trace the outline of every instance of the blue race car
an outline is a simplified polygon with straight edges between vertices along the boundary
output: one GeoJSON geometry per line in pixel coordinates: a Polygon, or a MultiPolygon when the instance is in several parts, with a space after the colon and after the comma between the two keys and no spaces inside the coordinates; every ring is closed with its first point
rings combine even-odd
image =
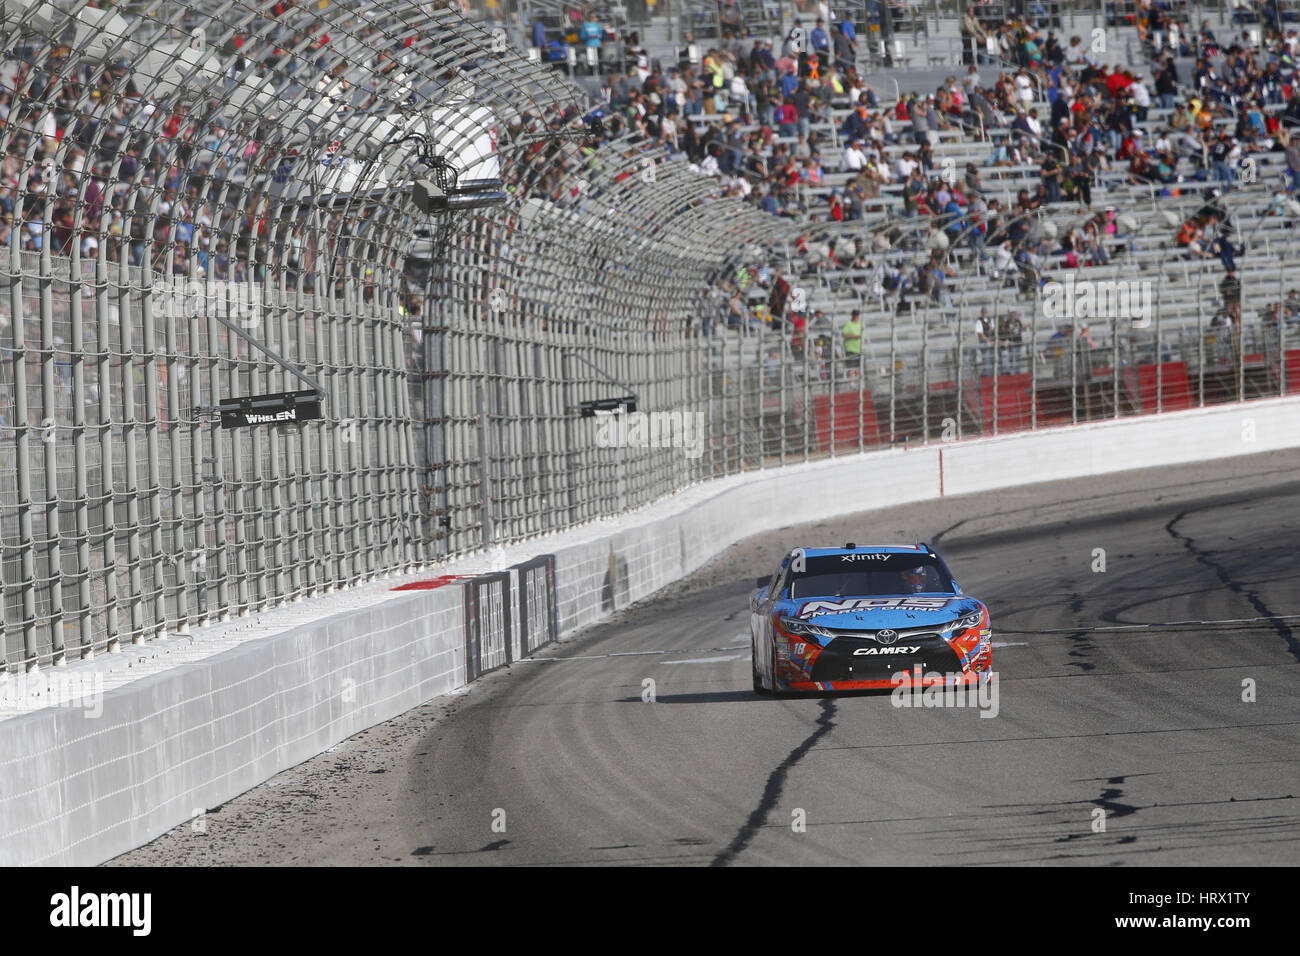
{"type": "Polygon", "coordinates": [[[927,545],[858,546],[850,543],[841,548],[796,549],[786,556],[774,576],[760,580],[750,599],[753,688],[758,693],[884,689],[915,686],[972,684],[991,675],[991,626],[987,606],[962,592],[942,559],[927,545]]]}

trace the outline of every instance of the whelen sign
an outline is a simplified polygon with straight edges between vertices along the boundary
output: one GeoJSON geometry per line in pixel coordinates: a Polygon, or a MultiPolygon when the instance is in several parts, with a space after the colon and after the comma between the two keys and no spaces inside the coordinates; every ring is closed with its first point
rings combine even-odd
{"type": "Polygon", "coordinates": [[[240,398],[222,399],[219,404],[222,428],[232,428],[259,425],[279,425],[322,419],[321,394],[313,390],[296,391],[240,398]]]}

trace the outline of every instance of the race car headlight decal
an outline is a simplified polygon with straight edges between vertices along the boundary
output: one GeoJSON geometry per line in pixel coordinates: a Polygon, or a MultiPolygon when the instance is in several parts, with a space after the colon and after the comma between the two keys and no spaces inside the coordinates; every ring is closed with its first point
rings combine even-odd
{"type": "Polygon", "coordinates": [[[781,615],[774,617],[775,628],[774,629],[778,636],[788,638],[817,638],[830,636],[826,629],[812,625],[802,619],[781,615]]]}
{"type": "Polygon", "coordinates": [[[964,616],[950,623],[941,629],[940,633],[944,635],[962,632],[980,627],[985,622],[986,613],[983,609],[964,616]]]}

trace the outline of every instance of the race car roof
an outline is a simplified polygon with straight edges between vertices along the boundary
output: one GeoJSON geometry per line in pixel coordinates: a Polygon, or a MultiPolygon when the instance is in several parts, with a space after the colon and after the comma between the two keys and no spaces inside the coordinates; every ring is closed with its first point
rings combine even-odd
{"type": "Polygon", "coordinates": [[[804,548],[803,552],[806,557],[832,556],[860,552],[889,553],[914,553],[927,554],[932,552],[927,546],[920,544],[893,544],[891,545],[856,545],[852,547],[822,548],[804,548]]]}

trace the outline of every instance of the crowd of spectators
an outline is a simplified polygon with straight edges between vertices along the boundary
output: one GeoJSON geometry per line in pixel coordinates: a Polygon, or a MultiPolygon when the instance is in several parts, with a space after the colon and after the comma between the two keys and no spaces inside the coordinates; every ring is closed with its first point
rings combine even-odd
{"type": "MultiPolygon", "coordinates": [[[[0,246],[18,245],[23,252],[95,258],[103,235],[109,260],[143,268],[153,239],[150,268],[165,274],[190,275],[192,268],[221,281],[265,280],[269,269],[280,269],[277,277],[293,285],[300,276],[312,292],[319,262],[340,239],[367,230],[366,214],[327,214],[328,249],[312,246],[320,232],[308,229],[304,216],[276,234],[274,254],[268,254],[267,204],[274,192],[252,185],[278,173],[286,158],[275,122],[223,117],[207,109],[163,111],[139,84],[128,62],[66,70],[59,51],[41,59],[35,40],[0,53],[0,135],[9,136],[0,171],[0,246]],[[33,110],[16,111],[18,102],[48,105],[36,128],[33,110]]],[[[252,64],[258,76],[283,91],[322,92],[356,110],[374,105],[414,37],[390,39],[380,25],[364,18],[353,26],[357,37],[372,37],[379,51],[371,78],[355,89],[329,54],[330,36],[323,23],[288,33],[256,63],[246,60],[244,38],[236,35],[222,52],[237,76],[252,64]]]]}
{"type": "MultiPolygon", "coordinates": [[[[811,2],[785,37],[748,36],[736,29],[694,58],[659,64],[646,55],[634,33],[620,39],[591,11],[573,16],[570,39],[592,50],[621,42],[627,71],[605,75],[600,94],[607,139],[631,132],[639,149],[685,158],[700,175],[716,178],[720,192],[810,229],[794,251],[820,267],[850,271],[866,293],[898,302],[920,295],[950,313],[959,269],[974,269],[1030,290],[1051,266],[1079,269],[1108,263],[1127,232],[1115,206],[1092,203],[1099,176],[1169,195],[1212,189],[1223,193],[1282,169],[1260,165],[1263,156],[1285,148],[1285,182],[1275,212],[1284,215],[1288,193],[1300,185],[1300,98],[1296,75],[1300,36],[1278,18],[1265,17],[1262,33],[1217,38],[1205,23],[1195,30],[1158,2],[1138,0],[1135,19],[1151,70],[1121,68],[1089,39],[1058,36],[1033,3],[1025,14],[991,27],[971,17],[969,64],[927,94],[908,94],[889,104],[857,74],[859,37],[853,19],[811,2]],[[984,151],[984,159],[946,168],[935,158],[935,134],[955,135],[984,151]],[[1001,166],[1030,171],[1039,183],[1006,203],[985,183],[1001,166]],[[1089,215],[1053,235],[1031,228],[1038,212],[1068,209],[1089,215]],[[813,224],[880,221],[884,211],[890,228],[813,234],[813,224]],[[1194,57],[1193,70],[1180,77],[1174,55],[1194,57]],[[951,251],[964,245],[971,253],[962,266],[951,251]]],[[[153,269],[186,275],[194,266],[221,279],[257,278],[268,258],[257,201],[233,181],[276,136],[271,124],[233,131],[220,118],[200,125],[183,112],[164,115],[144,96],[109,96],[125,67],[110,68],[88,89],[91,73],[57,73],[14,50],[0,62],[0,129],[7,122],[19,88],[54,104],[41,129],[15,129],[0,172],[0,244],[93,256],[104,232],[113,260],[125,246],[127,262],[142,267],[152,237],[153,269]],[[61,174],[48,175],[50,156],[70,142],[61,174]],[[158,199],[150,238],[143,213],[158,199]],[[57,194],[49,222],[44,221],[49,191],[57,194]],[[84,204],[80,231],[72,226],[77,203],[84,204]]],[[[709,324],[788,323],[798,339],[819,323],[790,294],[792,277],[760,262],[723,279],[709,324]]],[[[327,33],[292,34],[260,64],[267,79],[346,87],[326,66],[327,33]]],[[[1219,259],[1231,278],[1240,247],[1212,201],[1177,230],[1174,245],[1187,257],[1219,259]]],[[[290,278],[313,282],[318,251],[302,228],[285,235],[281,261],[290,278]]],[[[563,170],[534,164],[530,186],[559,188],[563,170]]],[[[390,67],[407,41],[376,41],[390,67]]],[[[547,49],[555,41],[540,22],[532,24],[531,41],[547,49]]],[[[361,108],[381,94],[377,88],[346,91],[361,108]]],[[[379,32],[362,24],[361,37],[379,32]]]]}
{"type": "MultiPolygon", "coordinates": [[[[907,94],[889,106],[856,74],[855,35],[851,19],[804,21],[784,38],[733,36],[722,40],[696,63],[643,64],[626,75],[607,77],[603,91],[608,110],[656,149],[685,156],[701,174],[717,178],[720,190],[780,217],[808,224],[879,219],[886,203],[893,227],[810,240],[796,249],[824,268],[859,273],[852,281],[901,304],[911,294],[925,297],[949,311],[957,269],[972,268],[1027,289],[1046,281],[1045,270],[1106,265],[1131,236],[1124,223],[1124,185],[1141,188],[1147,197],[1199,195],[1207,200],[1200,212],[1175,230],[1178,254],[1220,260],[1227,279],[1242,249],[1218,198],[1231,190],[1285,173],[1272,214],[1287,216],[1285,199],[1300,183],[1300,96],[1297,74],[1300,33],[1266,21],[1264,31],[1220,38],[1204,22],[1195,31],[1162,3],[1139,0],[1134,18],[1150,69],[1118,67],[1095,39],[1060,35],[1028,13],[981,32],[995,37],[996,57],[985,42],[972,46],[969,66],[927,94],[907,94]],[[954,170],[936,162],[933,136],[946,130],[985,150],[984,158],[954,170]],[[1000,203],[984,181],[1003,165],[1038,182],[1000,203]],[[926,257],[893,255],[899,248],[934,249],[927,240],[939,231],[950,241],[926,257]],[[1103,176],[1121,203],[1094,204],[1094,191],[1103,176]],[[1053,232],[1032,228],[1040,213],[1063,224],[1053,232]],[[963,268],[949,250],[961,243],[971,250],[963,268]],[[1195,64],[1181,76],[1176,57],[1191,57],[1195,64]]],[[[794,279],[760,263],[741,278],[729,276],[714,320],[731,324],[787,323],[796,342],[818,317],[801,313],[780,291],[794,279]]]]}

